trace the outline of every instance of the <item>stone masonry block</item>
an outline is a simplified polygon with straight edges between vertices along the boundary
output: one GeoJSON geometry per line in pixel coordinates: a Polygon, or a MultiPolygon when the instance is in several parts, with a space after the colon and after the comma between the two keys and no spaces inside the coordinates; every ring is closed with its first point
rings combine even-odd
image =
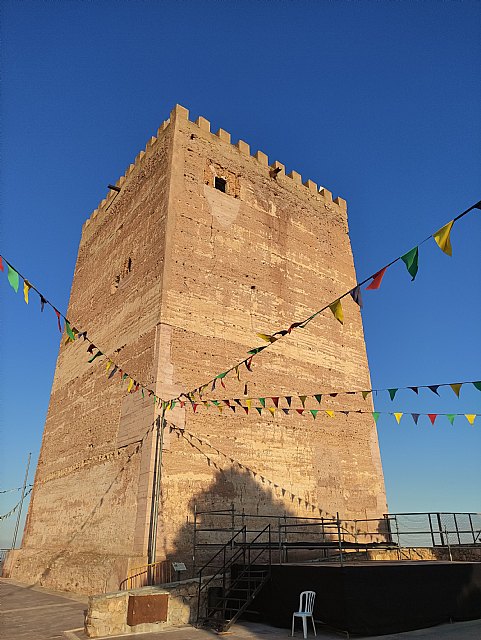
{"type": "Polygon", "coordinates": [[[241,140],[239,140],[236,145],[240,152],[246,155],[250,155],[250,145],[245,142],[241,140]]]}
{"type": "Polygon", "coordinates": [[[221,128],[219,128],[219,129],[215,135],[221,139],[222,140],[229,143],[231,142],[231,134],[221,128]]]}
{"type": "Polygon", "coordinates": [[[304,184],[310,191],[318,193],[317,192],[317,184],[311,180],[309,179],[305,181],[304,184]]]}
{"type": "Polygon", "coordinates": [[[254,156],[258,161],[261,164],[265,166],[268,166],[268,156],[261,151],[257,151],[255,155],[254,156]]]}
{"type": "Polygon", "coordinates": [[[295,171],[291,171],[289,174],[289,177],[297,184],[302,184],[302,175],[295,171]]]}
{"type": "Polygon", "coordinates": [[[196,121],[195,124],[196,124],[200,127],[199,128],[205,131],[210,132],[210,121],[201,116],[199,116],[196,121]]]}
{"type": "Polygon", "coordinates": [[[338,196],[338,197],[334,199],[334,202],[341,208],[345,210],[347,210],[347,201],[341,197],[338,196]]]}
{"type": "Polygon", "coordinates": [[[176,104],[171,112],[171,118],[173,122],[176,119],[188,120],[189,116],[189,110],[178,104],[176,104]]]}
{"type": "Polygon", "coordinates": [[[323,187],[320,187],[319,189],[319,193],[323,196],[325,200],[330,201],[332,201],[332,192],[331,192],[323,187]]]}
{"type": "Polygon", "coordinates": [[[277,173],[279,173],[283,175],[285,174],[285,165],[279,162],[280,161],[275,161],[269,166],[274,169],[280,169],[281,171],[277,173]]]}

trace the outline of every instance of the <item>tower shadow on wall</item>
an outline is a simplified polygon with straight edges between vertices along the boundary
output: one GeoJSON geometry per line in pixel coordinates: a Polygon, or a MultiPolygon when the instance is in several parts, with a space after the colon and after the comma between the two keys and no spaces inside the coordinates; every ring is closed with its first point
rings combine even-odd
{"type": "MultiPolygon", "coordinates": [[[[184,562],[187,568],[186,577],[193,577],[233,536],[237,535],[231,547],[230,556],[238,549],[243,539],[242,527],[246,529],[245,538],[247,543],[252,542],[258,535],[256,547],[269,539],[269,531],[261,532],[270,524],[270,537],[272,545],[272,562],[280,562],[279,538],[319,535],[321,518],[317,507],[314,513],[311,505],[300,497],[294,496],[285,488],[250,470],[242,470],[232,466],[222,469],[213,461],[208,458],[208,462],[215,470],[211,483],[202,491],[193,495],[188,504],[185,524],[180,528],[174,540],[169,542],[165,536],[161,543],[167,551],[166,559],[171,562],[184,562]],[[310,523],[306,518],[314,518],[312,526],[305,526],[310,523]]],[[[291,551],[288,559],[297,561],[321,559],[321,550],[291,551]]],[[[224,554],[220,554],[213,568],[221,568],[224,554]]],[[[262,563],[268,561],[268,555],[265,551],[257,560],[262,563]]],[[[327,531],[324,538],[328,539],[333,535],[327,531]]]]}

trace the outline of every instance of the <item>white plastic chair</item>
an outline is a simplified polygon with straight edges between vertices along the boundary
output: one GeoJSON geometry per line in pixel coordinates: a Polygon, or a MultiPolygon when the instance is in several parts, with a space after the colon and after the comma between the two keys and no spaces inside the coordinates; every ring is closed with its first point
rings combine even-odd
{"type": "Polygon", "coordinates": [[[307,639],[307,618],[311,617],[311,620],[315,636],[317,635],[313,617],[314,602],[317,593],[313,591],[304,591],[300,593],[299,607],[299,611],[293,613],[292,622],[292,629],[291,636],[294,636],[294,628],[295,618],[298,617],[302,618],[304,639],[307,639]]]}

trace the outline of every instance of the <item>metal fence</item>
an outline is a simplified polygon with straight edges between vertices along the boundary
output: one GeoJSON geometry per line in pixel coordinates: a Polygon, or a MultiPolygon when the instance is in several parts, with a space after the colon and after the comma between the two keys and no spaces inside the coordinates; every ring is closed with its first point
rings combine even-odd
{"type": "Polygon", "coordinates": [[[407,513],[387,514],[392,539],[399,547],[423,547],[466,546],[481,545],[481,513],[427,512],[425,513],[407,513]]]}

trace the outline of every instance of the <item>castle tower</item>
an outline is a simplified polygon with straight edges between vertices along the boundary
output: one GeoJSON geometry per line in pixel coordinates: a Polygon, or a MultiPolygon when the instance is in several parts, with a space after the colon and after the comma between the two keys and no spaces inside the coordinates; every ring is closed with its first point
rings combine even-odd
{"type": "MultiPolygon", "coordinates": [[[[177,106],[117,184],[83,227],[67,316],[107,355],[163,399],[195,388],[245,358],[249,349],[262,343],[256,333],[271,333],[307,316],[355,285],[356,280],[348,232],[346,202],[294,172],[286,176],[284,166],[259,151],[253,156],[243,140],[233,144],[227,131],[210,132],[210,123],[202,117],[191,123],[187,109],[177,106]]],[[[11,577],[86,593],[115,590],[131,566],[147,562],[155,452],[155,432],[151,429],[158,411],[149,398],[128,391],[118,372],[109,379],[104,356],[88,364],[87,344],[80,339],[70,344],[61,343],[22,548],[11,559],[11,577]]],[[[368,415],[306,415],[249,411],[199,407],[195,414],[189,403],[168,413],[167,420],[201,439],[193,441],[165,430],[156,556],[190,563],[193,504],[206,508],[241,507],[250,513],[314,515],[340,513],[343,518],[381,517],[387,506],[375,424],[368,415]]],[[[349,296],[343,300],[345,320],[342,326],[328,311],[255,357],[251,373],[245,367],[224,379],[226,389],[205,390],[206,398],[233,398],[311,394],[329,390],[371,389],[360,310],[349,296]]],[[[324,399],[321,408],[371,410],[370,401],[347,395],[324,399]]]]}

